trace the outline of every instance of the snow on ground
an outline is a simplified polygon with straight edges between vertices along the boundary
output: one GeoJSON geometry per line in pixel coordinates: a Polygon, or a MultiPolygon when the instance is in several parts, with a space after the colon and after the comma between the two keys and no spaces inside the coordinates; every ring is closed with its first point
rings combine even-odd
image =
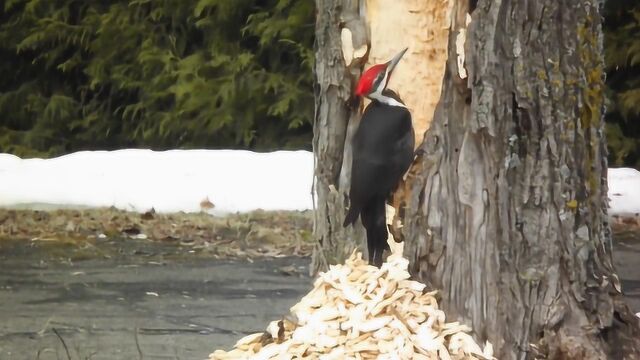
{"type": "Polygon", "coordinates": [[[313,154],[306,151],[281,151],[266,153],[232,150],[174,150],[162,152],[135,149],[113,151],[83,151],[52,159],[23,159],[7,154],[0,154],[0,206],[15,206],[33,204],[100,207],[114,206],[121,209],[143,212],[153,208],[159,212],[201,212],[201,201],[209,199],[215,206],[211,213],[245,212],[256,209],[273,210],[303,210],[312,208],[311,192],[313,171],[313,154]]]}
{"type": "Polygon", "coordinates": [[[610,200],[609,206],[610,206],[609,214],[623,216],[637,216],[640,212],[640,171],[630,168],[610,168],[608,171],[608,188],[609,186],[608,196],[610,200]]]}
{"type": "MultiPolygon", "coordinates": [[[[162,152],[136,149],[113,151],[91,151],[79,152],[52,159],[23,159],[7,154],[0,154],[0,206],[13,206],[37,204],[47,204],[57,206],[86,206],[93,207],[114,206],[121,209],[144,212],[152,208],[160,212],[197,212],[202,210],[201,202],[208,198],[215,206],[211,213],[245,212],[256,209],[273,210],[301,210],[313,208],[311,192],[313,171],[313,154],[305,151],[280,151],[269,153],[258,153],[236,150],[174,150],[162,152]]],[[[640,171],[628,168],[611,168],[609,172],[610,215],[633,216],[640,212],[640,171]]]]}

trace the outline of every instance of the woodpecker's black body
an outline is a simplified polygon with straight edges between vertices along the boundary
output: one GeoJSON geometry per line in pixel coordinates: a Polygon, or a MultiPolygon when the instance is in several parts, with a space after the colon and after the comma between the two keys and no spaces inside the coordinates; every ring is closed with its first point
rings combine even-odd
{"type": "MultiPolygon", "coordinates": [[[[350,200],[350,207],[344,222],[344,227],[354,223],[359,215],[366,230],[367,241],[369,254],[369,262],[381,267],[383,250],[388,249],[387,239],[388,235],[386,225],[385,208],[386,200],[398,184],[413,160],[415,139],[410,112],[404,106],[390,105],[374,99],[365,110],[358,128],[353,139],[353,158],[351,175],[350,200]]],[[[389,90],[383,90],[382,95],[402,103],[396,94],[389,90]]]]}

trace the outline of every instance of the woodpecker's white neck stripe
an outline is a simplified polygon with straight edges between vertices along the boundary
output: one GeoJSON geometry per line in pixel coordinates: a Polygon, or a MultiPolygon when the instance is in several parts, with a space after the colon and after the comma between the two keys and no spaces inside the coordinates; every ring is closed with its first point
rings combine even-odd
{"type": "Polygon", "coordinates": [[[369,96],[372,100],[376,100],[387,105],[400,107],[405,108],[406,108],[406,106],[400,102],[395,99],[381,94],[376,92],[369,95],[369,96]]]}
{"type": "Polygon", "coordinates": [[[383,90],[386,88],[389,74],[389,71],[385,71],[384,78],[378,84],[378,86],[375,91],[369,94],[368,97],[373,100],[376,100],[387,105],[391,106],[395,106],[399,107],[406,108],[406,106],[400,102],[393,98],[386,96],[382,94],[383,90]]]}

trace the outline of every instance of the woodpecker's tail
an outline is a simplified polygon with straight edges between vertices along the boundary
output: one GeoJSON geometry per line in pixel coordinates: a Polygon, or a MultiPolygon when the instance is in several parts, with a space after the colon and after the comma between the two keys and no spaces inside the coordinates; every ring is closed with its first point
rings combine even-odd
{"type": "Polygon", "coordinates": [[[368,250],[369,252],[369,263],[379,267],[382,265],[382,256],[385,249],[389,250],[389,246],[387,242],[388,234],[386,224],[385,201],[384,197],[379,197],[371,200],[366,206],[362,208],[361,217],[363,224],[366,230],[368,250]]]}
{"type": "Polygon", "coordinates": [[[357,219],[360,214],[360,210],[359,209],[355,204],[351,204],[351,207],[350,207],[343,223],[343,227],[346,227],[354,223],[357,219]]]}

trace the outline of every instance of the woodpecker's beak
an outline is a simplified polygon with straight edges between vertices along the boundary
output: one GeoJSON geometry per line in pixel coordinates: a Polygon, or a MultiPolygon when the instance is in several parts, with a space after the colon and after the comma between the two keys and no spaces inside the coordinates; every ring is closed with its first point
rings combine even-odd
{"type": "Polygon", "coordinates": [[[390,73],[391,73],[400,60],[408,49],[409,48],[406,48],[400,52],[391,59],[387,64],[387,72],[390,73]]]}

